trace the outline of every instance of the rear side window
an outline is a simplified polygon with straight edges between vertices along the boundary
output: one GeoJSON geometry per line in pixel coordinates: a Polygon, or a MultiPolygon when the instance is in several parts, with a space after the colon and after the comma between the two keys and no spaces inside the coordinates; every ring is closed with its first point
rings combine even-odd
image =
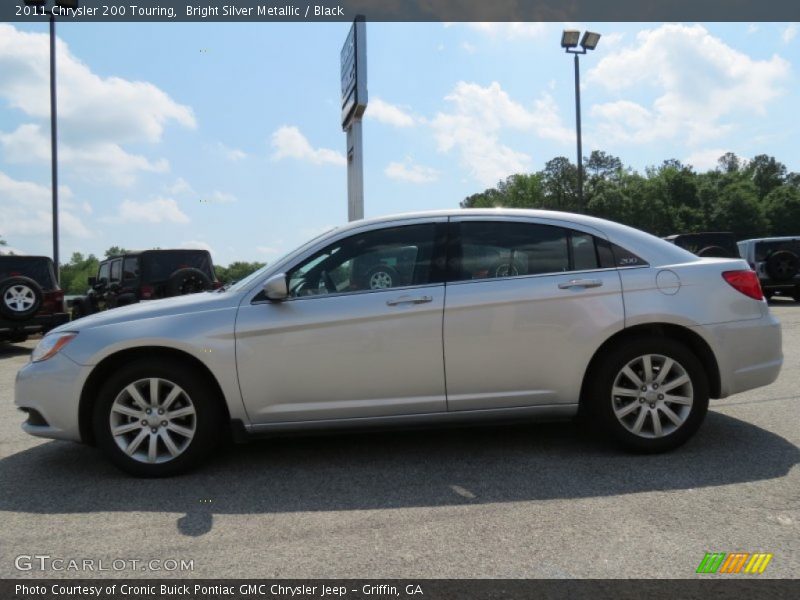
{"type": "Polygon", "coordinates": [[[37,257],[11,256],[0,257],[0,281],[10,277],[24,276],[34,280],[41,287],[46,290],[54,289],[54,278],[51,266],[51,262],[47,259],[37,257]]]}
{"type": "Polygon", "coordinates": [[[104,279],[109,282],[110,268],[110,263],[104,263],[100,265],[98,273],[98,281],[104,279]]]}
{"type": "Polygon", "coordinates": [[[528,223],[502,222],[476,222],[469,221],[460,223],[461,260],[450,264],[455,267],[454,280],[470,280],[563,272],[569,270],[569,237],[567,229],[552,226],[528,223]]]}
{"type": "Polygon", "coordinates": [[[602,268],[635,267],[648,266],[647,262],[628,250],[618,245],[596,237],[598,255],[602,268]]]}
{"type": "Polygon", "coordinates": [[[123,279],[128,280],[137,278],[139,274],[139,264],[138,257],[129,257],[124,259],[123,266],[123,279]]]}
{"type": "Polygon", "coordinates": [[[573,261],[573,270],[592,270],[600,267],[599,257],[596,248],[594,236],[583,232],[570,231],[570,244],[573,261]]]}

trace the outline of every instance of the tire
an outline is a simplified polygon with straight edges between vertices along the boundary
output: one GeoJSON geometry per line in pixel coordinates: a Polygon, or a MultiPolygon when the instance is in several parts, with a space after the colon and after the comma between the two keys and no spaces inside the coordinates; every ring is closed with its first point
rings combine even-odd
{"type": "Polygon", "coordinates": [[[37,282],[30,278],[21,276],[14,276],[0,282],[0,314],[11,320],[25,320],[36,314],[42,304],[43,296],[43,291],[37,282]]]}
{"type": "Polygon", "coordinates": [[[708,410],[709,389],[707,376],[698,358],[684,345],[671,339],[654,337],[635,340],[621,344],[605,354],[593,369],[582,401],[604,433],[626,449],[641,453],[654,453],[672,450],[684,444],[699,428],[708,410]],[[640,379],[645,365],[643,357],[650,357],[650,381],[644,380],[649,389],[644,395],[639,387],[625,372],[626,367],[640,379]],[[671,361],[664,375],[664,381],[659,382],[659,371],[671,361]],[[688,382],[675,387],[667,387],[685,376],[688,382]],[[614,395],[612,390],[622,390],[631,392],[614,395]],[[671,397],[681,400],[673,402],[665,399],[671,397]],[[664,390],[678,392],[664,394],[664,390]]]}
{"type": "Polygon", "coordinates": [[[770,277],[777,281],[785,281],[791,279],[797,274],[800,269],[800,260],[796,254],[787,250],[779,250],[768,257],[766,264],[766,270],[770,277]]]}
{"type": "Polygon", "coordinates": [[[697,256],[702,257],[713,257],[728,258],[732,258],[731,253],[725,249],[719,246],[709,246],[700,250],[697,254],[697,256]]]}
{"type": "Polygon", "coordinates": [[[493,278],[504,277],[511,277],[526,274],[522,265],[518,262],[509,263],[508,261],[501,261],[494,264],[489,270],[489,277],[493,278]]]}
{"type": "Polygon", "coordinates": [[[124,366],[112,374],[103,385],[93,408],[93,430],[98,446],[114,465],[132,475],[140,477],[162,477],[175,475],[191,469],[208,457],[218,445],[224,421],[224,413],[211,385],[196,370],[180,362],[151,359],[140,359],[124,366]],[[150,382],[154,379],[159,380],[157,395],[161,406],[167,405],[166,413],[158,414],[151,400],[152,388],[150,382]],[[134,386],[144,404],[139,404],[130,391],[134,386]],[[118,428],[118,435],[112,434],[112,427],[118,428]],[[129,455],[122,447],[132,448],[129,455]],[[170,419],[170,413],[178,413],[170,419]]]}
{"type": "Polygon", "coordinates": [[[400,286],[400,276],[397,270],[391,267],[383,265],[378,265],[368,271],[364,279],[364,288],[372,290],[387,289],[400,286]]]}
{"type": "Polygon", "coordinates": [[[184,268],[176,271],[171,275],[167,283],[167,292],[169,296],[176,296],[199,292],[211,289],[211,279],[202,271],[195,268],[184,268]]]}

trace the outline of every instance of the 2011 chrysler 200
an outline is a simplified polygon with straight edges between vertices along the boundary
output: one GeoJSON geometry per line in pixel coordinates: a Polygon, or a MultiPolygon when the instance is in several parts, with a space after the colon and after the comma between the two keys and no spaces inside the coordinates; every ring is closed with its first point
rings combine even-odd
{"type": "Polygon", "coordinates": [[[224,433],[232,431],[237,439],[285,431],[590,415],[590,423],[629,448],[650,453],[675,448],[695,433],[707,412],[709,398],[719,398],[774,382],[782,364],[780,327],[764,300],[756,274],[741,260],[699,257],[649,234],[601,219],[550,211],[466,210],[405,215],[357,222],[331,231],[227,289],[135,305],[87,317],[60,327],[42,339],[16,380],[16,404],[28,415],[22,429],[33,435],[95,444],[119,467],[138,476],[161,476],[181,472],[211,454],[224,433]]]}

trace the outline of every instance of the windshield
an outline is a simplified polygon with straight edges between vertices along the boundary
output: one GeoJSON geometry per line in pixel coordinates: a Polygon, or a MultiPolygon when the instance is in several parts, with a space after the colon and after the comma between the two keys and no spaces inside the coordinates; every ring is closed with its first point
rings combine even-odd
{"type": "Polygon", "coordinates": [[[313,246],[317,241],[326,236],[337,228],[331,228],[318,235],[297,248],[281,255],[270,264],[266,265],[243,279],[233,283],[221,290],[239,291],[248,288],[253,282],[257,280],[276,265],[290,258],[292,255],[301,253],[311,246],[313,246]]]}

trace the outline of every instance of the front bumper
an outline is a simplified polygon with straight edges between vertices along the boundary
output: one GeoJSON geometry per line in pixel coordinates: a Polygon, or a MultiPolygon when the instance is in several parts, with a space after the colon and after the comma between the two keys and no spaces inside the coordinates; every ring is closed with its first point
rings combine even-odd
{"type": "Polygon", "coordinates": [[[15,384],[15,405],[29,414],[28,420],[22,424],[22,429],[29,434],[40,437],[77,441],[81,441],[79,426],[79,411],[80,393],[92,367],[79,365],[68,358],[61,352],[43,362],[30,362],[17,373],[15,384]]]}
{"type": "Polygon", "coordinates": [[[727,396],[770,384],[776,380],[783,364],[782,341],[780,323],[770,312],[759,319],[702,326],[717,357],[721,381],[721,398],[727,396]]]}

